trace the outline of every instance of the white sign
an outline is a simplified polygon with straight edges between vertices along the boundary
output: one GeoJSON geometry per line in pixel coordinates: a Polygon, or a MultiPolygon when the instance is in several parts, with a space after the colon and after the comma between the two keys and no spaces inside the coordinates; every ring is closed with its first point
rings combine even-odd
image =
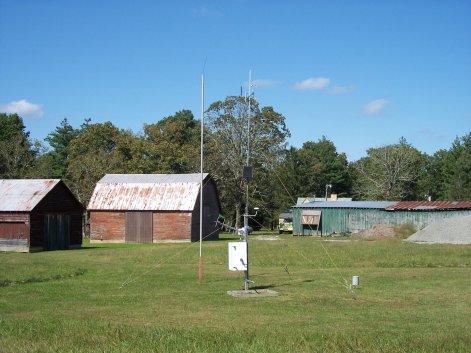
{"type": "Polygon", "coordinates": [[[245,241],[242,242],[232,242],[228,243],[229,271],[247,271],[247,245],[245,241]]]}

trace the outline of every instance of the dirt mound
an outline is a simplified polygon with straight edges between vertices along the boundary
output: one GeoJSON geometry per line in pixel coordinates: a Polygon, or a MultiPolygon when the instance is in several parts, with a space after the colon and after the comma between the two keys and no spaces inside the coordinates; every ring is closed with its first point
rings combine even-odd
{"type": "Polygon", "coordinates": [[[364,230],[358,233],[354,234],[354,236],[365,237],[394,237],[395,233],[394,228],[394,226],[386,224],[376,224],[378,225],[374,225],[371,229],[364,230]]]}
{"type": "Polygon", "coordinates": [[[462,216],[447,218],[435,221],[431,223],[408,238],[406,241],[414,242],[431,243],[456,244],[471,244],[471,215],[462,216]]]}

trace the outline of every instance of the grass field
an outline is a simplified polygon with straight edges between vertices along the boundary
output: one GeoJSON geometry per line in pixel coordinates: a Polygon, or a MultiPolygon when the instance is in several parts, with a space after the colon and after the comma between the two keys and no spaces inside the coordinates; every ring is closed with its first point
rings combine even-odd
{"type": "Polygon", "coordinates": [[[250,270],[254,288],[267,288],[280,292],[278,297],[254,298],[237,298],[227,295],[228,290],[243,289],[243,273],[227,271],[227,242],[231,236],[204,244],[204,283],[198,284],[198,244],[85,244],[82,250],[43,252],[30,254],[0,253],[0,352],[293,352],[470,352],[471,342],[471,245],[423,245],[404,243],[399,240],[328,241],[309,237],[300,238],[284,235],[275,240],[263,240],[254,235],[250,241],[250,270]],[[347,290],[353,274],[360,276],[360,286],[347,290]]]}

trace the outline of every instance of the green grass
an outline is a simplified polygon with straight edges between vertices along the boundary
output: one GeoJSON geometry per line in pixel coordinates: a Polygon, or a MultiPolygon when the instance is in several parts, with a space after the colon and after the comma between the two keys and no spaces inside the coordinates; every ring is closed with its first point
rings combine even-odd
{"type": "Polygon", "coordinates": [[[268,288],[279,292],[281,296],[261,298],[237,298],[227,295],[227,290],[243,289],[243,273],[227,271],[227,241],[236,239],[227,235],[221,240],[205,243],[203,248],[204,266],[204,282],[198,285],[198,243],[160,244],[85,244],[82,250],[44,252],[30,254],[0,253],[0,352],[276,352],[468,352],[471,345],[470,319],[471,315],[471,246],[410,244],[394,239],[367,241],[327,241],[317,238],[283,235],[277,240],[259,240],[253,235],[250,242],[250,277],[255,288],[268,288]],[[360,286],[348,290],[352,275],[360,275],[360,286]]]}

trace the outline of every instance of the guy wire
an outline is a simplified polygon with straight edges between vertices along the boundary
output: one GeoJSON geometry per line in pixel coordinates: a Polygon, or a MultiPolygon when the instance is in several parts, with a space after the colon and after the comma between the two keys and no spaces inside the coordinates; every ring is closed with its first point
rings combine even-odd
{"type": "MultiPolygon", "coordinates": [[[[135,282],[140,278],[156,268],[167,263],[168,263],[168,261],[176,257],[186,251],[195,244],[198,244],[196,243],[197,242],[193,243],[189,242],[191,243],[179,251],[175,253],[163,260],[152,266],[147,270],[146,270],[135,276],[133,275],[129,276],[121,285],[119,288],[121,289],[125,287],[131,283],[135,282]]],[[[221,227],[214,229],[211,233],[210,233],[203,237],[203,240],[210,236],[221,229],[221,227]]]]}
{"type": "MultiPolygon", "coordinates": [[[[341,285],[347,289],[347,291],[351,292],[351,286],[348,285],[348,281],[345,278],[345,277],[340,270],[327,250],[322,241],[319,241],[323,250],[327,256],[331,263],[333,267],[343,281],[343,282],[338,280],[333,276],[335,282],[341,285]]],[[[287,188],[276,171],[277,170],[273,170],[273,172],[276,176],[288,195],[291,199],[293,203],[296,203],[296,201],[287,188]]],[[[299,254],[305,259],[312,264],[312,261],[305,256],[301,252],[296,249],[294,250],[299,254]]],[[[260,154],[268,161],[268,157],[263,153],[260,154]]],[[[310,230],[313,231],[312,225],[309,225],[310,230]]],[[[286,265],[285,268],[287,267],[286,265]]]]}

